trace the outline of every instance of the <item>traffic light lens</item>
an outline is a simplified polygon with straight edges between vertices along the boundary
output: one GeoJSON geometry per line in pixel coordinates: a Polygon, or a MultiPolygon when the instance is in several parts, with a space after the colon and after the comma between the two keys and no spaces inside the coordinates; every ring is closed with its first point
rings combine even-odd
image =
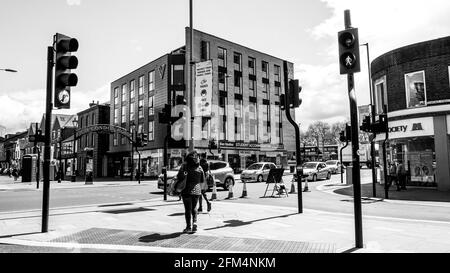
{"type": "Polygon", "coordinates": [[[343,54],[342,54],[340,58],[340,62],[348,69],[351,69],[355,67],[357,62],[356,57],[353,53],[347,52],[343,54]]]}
{"type": "Polygon", "coordinates": [[[72,73],[64,73],[60,75],[57,80],[58,80],[58,83],[62,86],[76,86],[78,81],[78,78],[76,74],[72,73]]]}
{"type": "Polygon", "coordinates": [[[340,37],[340,43],[344,46],[348,48],[352,47],[354,45],[355,41],[355,37],[352,33],[348,32],[344,32],[340,37]]]}
{"type": "Polygon", "coordinates": [[[57,46],[57,50],[63,52],[73,52],[77,51],[79,46],[78,41],[74,38],[70,38],[68,39],[62,39],[58,42],[57,46]]]}
{"type": "Polygon", "coordinates": [[[76,56],[65,56],[58,59],[58,65],[63,69],[73,69],[77,68],[78,64],[78,60],[76,56]]]}

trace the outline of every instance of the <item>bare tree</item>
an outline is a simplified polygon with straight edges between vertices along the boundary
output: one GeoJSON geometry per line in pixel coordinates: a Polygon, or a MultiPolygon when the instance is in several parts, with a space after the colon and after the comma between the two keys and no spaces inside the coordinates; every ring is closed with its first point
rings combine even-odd
{"type": "Polygon", "coordinates": [[[320,121],[317,121],[310,125],[308,129],[308,132],[311,137],[315,139],[316,145],[319,146],[319,143],[322,143],[322,158],[323,156],[325,142],[330,136],[331,135],[330,130],[331,127],[328,123],[320,121]]]}

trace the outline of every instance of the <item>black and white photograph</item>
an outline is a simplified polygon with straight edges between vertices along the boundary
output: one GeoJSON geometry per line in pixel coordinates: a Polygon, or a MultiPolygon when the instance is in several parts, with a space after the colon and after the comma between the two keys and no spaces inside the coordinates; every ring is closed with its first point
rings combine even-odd
{"type": "Polygon", "coordinates": [[[282,271],[304,254],[351,258],[358,254],[395,254],[450,253],[450,2],[443,0],[416,1],[298,0],[108,0],[1,0],[0,10],[0,253],[67,254],[91,253],[150,254],[153,263],[161,262],[168,271],[193,272],[232,270],[261,272],[282,271]]]}

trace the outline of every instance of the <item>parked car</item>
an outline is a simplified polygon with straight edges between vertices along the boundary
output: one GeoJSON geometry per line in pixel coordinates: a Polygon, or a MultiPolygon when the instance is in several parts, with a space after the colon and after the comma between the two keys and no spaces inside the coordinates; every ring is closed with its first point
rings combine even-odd
{"type": "Polygon", "coordinates": [[[275,164],[271,162],[260,162],[252,164],[241,173],[241,180],[247,182],[254,181],[258,182],[267,181],[268,175],[270,171],[270,169],[274,169],[277,168],[275,164]]]}
{"type": "MultiPolygon", "coordinates": [[[[233,170],[230,166],[228,162],[217,160],[208,160],[210,165],[211,175],[215,178],[216,187],[221,187],[226,190],[228,190],[229,186],[235,184],[233,170]]],[[[177,174],[181,166],[179,166],[173,169],[172,169],[167,172],[167,188],[169,188],[170,183],[172,183],[174,178],[177,174]]],[[[164,190],[164,175],[160,174],[158,178],[158,189],[164,190]]],[[[213,188],[213,183],[208,183],[209,190],[213,188]]],[[[212,181],[211,179],[207,181],[212,181]]]]}
{"type": "Polygon", "coordinates": [[[329,160],[325,162],[327,166],[331,169],[332,174],[334,174],[341,173],[342,169],[341,166],[340,161],[336,160],[329,160]]]}
{"type": "Polygon", "coordinates": [[[331,169],[323,162],[307,162],[303,164],[303,172],[305,176],[307,175],[306,179],[308,179],[308,181],[317,181],[317,179],[327,179],[327,180],[331,178],[331,169]]]}

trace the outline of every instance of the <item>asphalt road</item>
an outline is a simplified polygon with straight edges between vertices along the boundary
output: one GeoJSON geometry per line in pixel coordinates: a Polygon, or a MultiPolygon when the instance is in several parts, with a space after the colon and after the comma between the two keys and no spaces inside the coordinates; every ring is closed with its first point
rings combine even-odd
{"type": "MultiPolygon", "coordinates": [[[[83,187],[68,189],[50,189],[50,209],[54,208],[104,204],[121,203],[158,198],[163,199],[162,190],[157,189],[156,181],[141,184],[101,187],[83,187]]],[[[380,199],[362,199],[362,214],[373,216],[450,222],[449,206],[425,205],[420,202],[392,202],[380,199]]],[[[352,196],[335,194],[333,190],[343,188],[346,184],[341,184],[340,174],[332,175],[331,180],[325,180],[314,182],[308,182],[309,192],[301,192],[303,209],[310,209],[340,213],[354,214],[354,205],[352,196]]],[[[243,193],[243,182],[237,180],[232,192],[226,191],[221,188],[217,188],[217,200],[212,203],[214,208],[214,202],[237,202],[278,206],[299,207],[298,190],[297,184],[295,184],[296,193],[281,197],[270,197],[273,189],[273,184],[259,183],[246,183],[247,198],[240,198],[243,193]],[[231,201],[226,199],[232,197],[231,201]]],[[[0,212],[28,210],[37,210],[42,208],[42,190],[22,190],[18,191],[8,191],[0,192],[0,212]]],[[[371,171],[367,169],[361,169],[361,181],[370,181],[371,171]]],[[[288,191],[291,189],[291,180],[292,176],[288,175],[283,178],[288,191]]],[[[378,191],[377,196],[382,197],[383,193],[378,191]]],[[[211,191],[207,195],[211,198],[211,191]]]]}

